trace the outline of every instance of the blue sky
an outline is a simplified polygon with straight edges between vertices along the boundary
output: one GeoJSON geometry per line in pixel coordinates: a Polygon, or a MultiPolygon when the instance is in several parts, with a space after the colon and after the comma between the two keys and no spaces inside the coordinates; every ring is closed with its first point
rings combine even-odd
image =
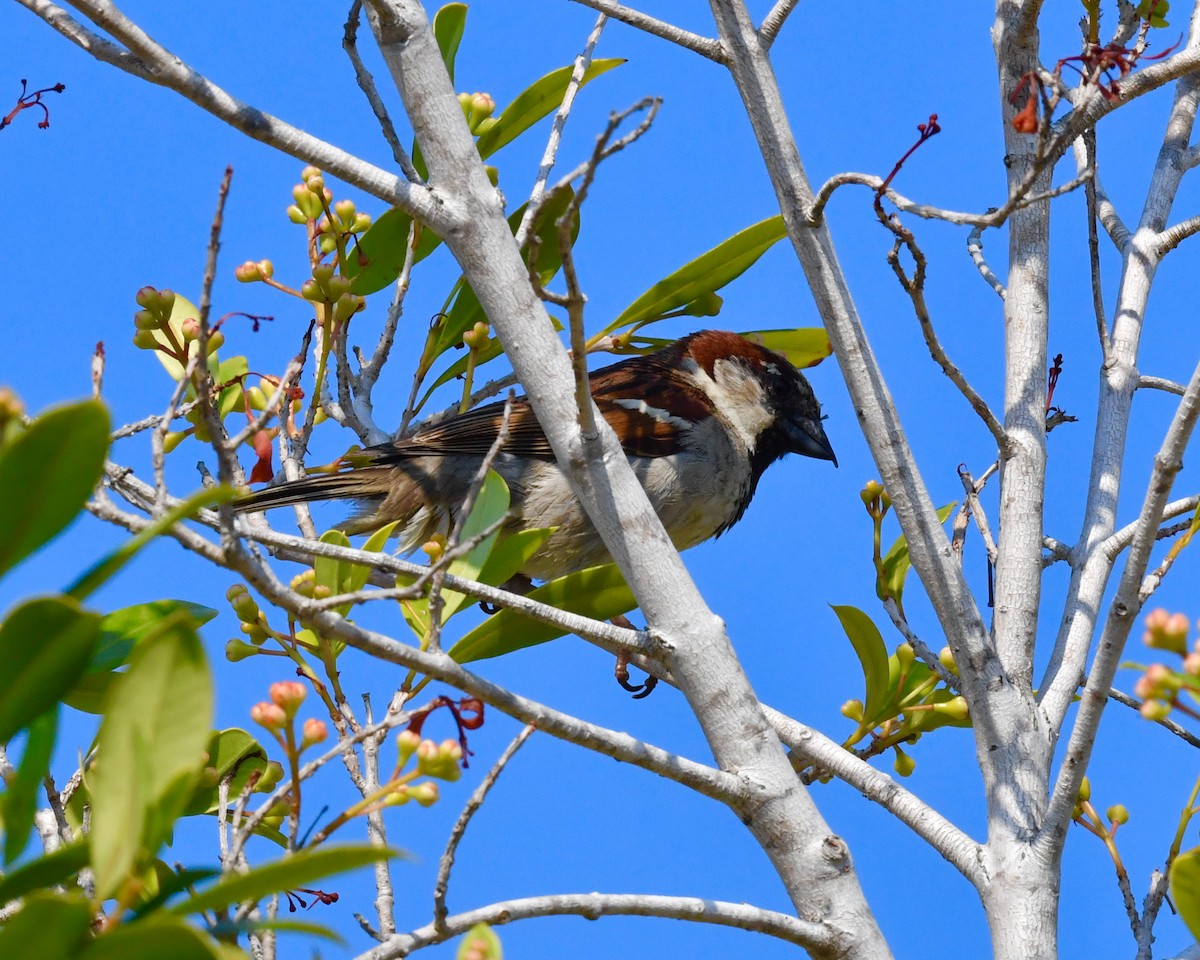
{"type": "MultiPolygon", "coordinates": [[[[106,397],[118,424],[164,409],[172,386],[155,360],[130,345],[134,292],[147,283],[197,297],[216,188],[226,164],[234,167],[214,310],[275,314],[259,334],[230,326],[225,354],[247,353],[252,369],[277,373],[292,354],[309,316],[287,299],[232,279],[238,262],[266,257],[293,277],[303,268],[302,233],[282,215],[302,164],[243,138],[182,99],[96,62],[13,3],[0,6],[9,93],[64,82],[45,132],[27,114],[3,132],[0,179],[7,186],[10,253],[0,324],[0,376],[33,410],[89,392],[89,360],[98,339],[107,349],[106,397]]],[[[944,131],[911,159],[895,184],[906,196],[955,209],[981,210],[1004,201],[1004,173],[987,6],[898,0],[853,10],[801,3],[775,48],[777,69],[810,177],[816,182],[843,169],[885,174],[934,111],[944,131]]],[[[663,892],[789,907],[764,857],[732,815],[674,785],[538,735],[509,767],[463,843],[449,901],[453,911],[508,897],[562,891],[663,892]]],[[[869,526],[857,492],[875,472],[833,360],[810,372],[841,467],[792,457],[769,470],[745,519],[724,537],[687,553],[688,567],[727,626],[761,699],[840,738],[850,731],[837,707],[862,692],[859,668],[827,604],[853,603],[886,622],[874,598],[869,526]]],[[[736,92],[719,66],[613,23],[596,54],[630,60],[582,91],[560,155],[565,169],[584,158],[609,113],[652,93],[665,101],[651,134],[603,166],[584,212],[577,256],[595,330],[661,277],[776,208],[736,92]]],[[[384,166],[390,156],[340,49],[342,6],[279,3],[182,5],[141,2],[122,7],[162,43],[238,97],[384,166]]],[[[958,463],[980,474],[994,456],[988,433],[929,358],[907,300],[884,261],[891,239],[873,220],[868,192],[848,187],[828,209],[838,250],[935,502],[959,500],[958,463]]],[[[868,898],[899,957],[944,950],[983,956],[988,932],[974,893],[943,860],[855,791],[833,783],[814,790],[831,827],[849,840],[868,898]]],[[[1050,352],[1066,359],[1055,402],[1080,419],[1051,435],[1047,533],[1070,542],[1078,533],[1093,429],[1098,355],[1086,268],[1086,226],[1081,193],[1055,204],[1050,352]]],[[[1125,802],[1133,816],[1119,836],[1139,900],[1151,869],[1161,861],[1198,765],[1191,749],[1115,705],[1106,717],[1091,777],[1097,805],[1125,802]]],[[[522,693],[703,760],[706,747],[681,697],[669,688],[633,703],[611,682],[608,656],[572,638],[482,665],[482,672],[522,693]]],[[[590,10],[557,0],[473,3],[458,60],[458,89],[491,92],[500,108],[536,77],[572,61],[596,18],[590,10]]],[[[1000,303],[965,256],[966,228],[911,222],[930,259],[927,298],[945,348],[995,408],[1002,394],[1000,303]]],[[[531,920],[499,931],[511,956],[631,956],[792,955],[788,947],[740,933],[655,920],[531,920]]],[[[401,927],[426,923],[435,866],[447,830],[476,780],[517,729],[495,711],[471,740],[477,762],[433,810],[396,810],[391,840],[418,858],[395,869],[401,927]]],[[[1131,946],[1111,866],[1099,842],[1075,828],[1066,851],[1062,955],[1085,956],[1131,946]]],[[[1194,365],[1195,239],[1167,257],[1150,302],[1141,372],[1185,380],[1194,365]]],[[[814,325],[819,322],[791,249],[781,243],[728,289],[718,324],[733,330],[814,325]]],[[[1164,92],[1118,111],[1100,130],[1101,176],[1127,221],[1135,221],[1171,94],[1164,92]]],[[[980,839],[985,819],[969,733],[946,729],[916,745],[917,772],[906,784],[980,839]]],[[[164,596],[216,603],[232,580],[164,542],[96,597],[105,610],[164,596]]],[[[386,426],[398,420],[416,347],[458,273],[445,251],[424,264],[409,296],[391,376],[377,393],[377,418],[386,426]]],[[[88,517],[0,585],[0,608],[29,593],[58,588],[123,535],[88,517]]],[[[219,677],[219,723],[249,727],[248,709],[279,676],[269,660],[226,665],[220,652],[237,625],[227,608],[203,632],[219,677]]],[[[1163,393],[1138,393],[1122,505],[1123,520],[1133,519],[1174,402],[1163,393]]],[[[512,210],[530,190],[546,123],[494,158],[512,210]]],[[[1076,52],[1078,5],[1046,5],[1044,61],[1076,52]]],[[[350,913],[371,913],[368,888],[343,879],[340,904],[313,914],[366,948],[350,913]]],[[[1154,602],[1196,617],[1196,558],[1187,551],[1154,602]]],[[[383,703],[399,678],[350,653],[345,686],[383,703]]],[[[198,863],[216,858],[208,823],[181,831],[175,858],[198,863]]],[[[712,32],[704,5],[660,2],[645,9],[700,32],[712,32]]],[[[1067,570],[1047,572],[1041,656],[1051,644],[1067,570]]],[[[173,490],[194,489],[201,447],[186,443],[171,458],[173,490]]],[[[914,580],[905,603],[917,631],[937,648],[944,642],[914,580]]],[[[353,439],[332,427],[319,434],[311,463],[336,457],[353,439]]],[[[984,551],[974,535],[967,543],[967,574],[984,597],[984,551]]],[[[385,302],[356,319],[357,343],[373,345],[385,302]]],[[[114,459],[144,469],[149,445],[135,438],[116,447],[114,459]]],[[[1182,923],[1165,911],[1156,930],[1167,948],[1188,942],[1182,923]]],[[[1185,180],[1174,220],[1194,214],[1200,194],[1185,180]]],[[[336,769],[325,772],[333,812],[349,796],[336,769]]],[[[366,621],[403,636],[401,618],[381,608],[366,621]]],[[[994,268],[1002,270],[1005,235],[984,236],[994,268]]],[[[1104,249],[1105,292],[1112,305],[1117,261],[1104,249]]],[[[685,334],[697,320],[664,322],[658,335],[685,334]]],[[[1195,491],[1194,473],[1184,470],[1176,494],[1195,491]]],[[[335,186],[376,215],[381,205],[335,186]]],[[[1128,656],[1147,660],[1135,633],[1128,656]]],[[[332,525],[342,514],[332,506],[318,520],[332,525]]],[[[386,92],[383,65],[370,61],[386,92]]]]}

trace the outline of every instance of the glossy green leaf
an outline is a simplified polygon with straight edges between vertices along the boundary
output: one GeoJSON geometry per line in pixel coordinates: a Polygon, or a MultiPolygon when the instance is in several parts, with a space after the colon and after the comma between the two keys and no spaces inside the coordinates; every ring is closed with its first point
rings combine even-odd
{"type": "Polygon", "coordinates": [[[478,578],[481,582],[491,585],[502,585],[517,573],[536,553],[558,527],[523,530],[503,536],[495,546],[480,571],[478,578]]]}
{"type": "Polygon", "coordinates": [[[79,949],[88,937],[92,914],[90,905],[79,895],[65,896],[30,896],[20,910],[0,925],[0,956],[17,960],[74,960],[83,955],[79,949]]]}
{"type": "Polygon", "coordinates": [[[132,911],[131,919],[136,919],[155,912],[174,896],[190,888],[220,875],[221,871],[216,868],[188,868],[174,869],[161,859],[156,859],[152,866],[152,871],[147,873],[143,896],[149,896],[132,911]]]}
{"type": "Polygon", "coordinates": [[[213,702],[212,680],[193,622],[185,610],[170,615],[132,651],[129,669],[111,688],[97,742],[97,763],[88,780],[93,809],[91,839],[98,898],[111,895],[138,867],[139,862],[149,860],[173,828],[204,768],[204,752],[209,740],[213,702]]]}
{"type": "MultiPolygon", "coordinates": [[[[351,565],[348,561],[322,556],[315,556],[313,564],[316,585],[328,589],[331,595],[343,593],[343,585],[349,581],[351,565]]],[[[334,529],[325,532],[320,538],[320,542],[340,547],[351,548],[350,539],[340,530],[334,529]]]]}
{"type": "MultiPolygon", "coordinates": [[[[528,598],[594,619],[604,620],[633,610],[637,604],[616,564],[607,564],[570,574],[552,581],[530,592],[528,598]]],[[[559,627],[536,621],[510,609],[503,609],[465,636],[448,651],[457,662],[464,663],[494,657],[554,639],[569,632],[559,627]]]]}
{"type": "Polygon", "coordinates": [[[752,265],[773,245],[787,235],[782,216],[777,215],[746,228],[677,270],[644,292],[604,329],[605,334],[655,319],[693,303],[713,293],[739,276],[752,265]]]}
{"type": "Polygon", "coordinates": [[[230,922],[219,922],[214,927],[214,934],[220,936],[226,934],[244,934],[261,931],[270,931],[301,934],[318,937],[336,944],[343,945],[347,942],[337,933],[329,928],[316,923],[280,918],[270,919],[264,918],[256,919],[248,917],[236,923],[230,922]]]}
{"type": "Polygon", "coordinates": [[[207,758],[203,780],[195,787],[182,814],[188,816],[217,812],[219,805],[218,785],[229,777],[228,795],[231,803],[240,795],[252,778],[256,778],[253,793],[265,793],[273,789],[282,776],[282,768],[276,763],[272,764],[264,747],[248,732],[239,728],[230,728],[212,733],[205,750],[207,758]]]}
{"type": "Polygon", "coordinates": [[[866,722],[870,723],[887,706],[890,674],[888,653],[881,635],[868,615],[856,607],[845,605],[831,605],[853,647],[862,667],[865,683],[864,714],[866,722]]]}
{"type": "Polygon", "coordinates": [[[121,925],[94,939],[78,956],[78,960],[165,960],[227,960],[232,956],[247,957],[240,951],[229,952],[231,948],[219,945],[209,937],[180,919],[164,916],[157,916],[134,923],[121,925]]]}
{"type": "Polygon", "coordinates": [[[204,488],[187,498],[88,569],[65,592],[81,601],[106,582],[150,542],[179,522],[192,516],[201,509],[233,500],[237,495],[233,489],[226,487],[204,488]]]}
{"type": "MultiPolygon", "coordinates": [[[[382,213],[361,236],[343,266],[344,274],[352,279],[351,292],[365,296],[385,288],[396,280],[407,256],[407,249],[413,218],[397,206],[382,213]]],[[[421,258],[414,254],[414,264],[421,258]]],[[[433,234],[428,230],[423,230],[422,234],[433,234]]]]}
{"type": "Polygon", "coordinates": [[[96,645],[100,630],[100,615],[80,609],[76,602],[67,597],[51,596],[28,600],[10,612],[0,625],[0,730],[0,743],[7,741],[20,729],[48,711],[72,688],[86,669],[96,645]]]}
{"type": "Polygon", "coordinates": [[[102,475],[109,442],[110,421],[106,409],[98,401],[88,401],[47,411],[33,421],[29,428],[0,451],[0,522],[0,576],[29,554],[56,536],[80,513],[102,475]]]}
{"type": "Polygon", "coordinates": [[[439,9],[434,18],[433,25],[433,32],[452,84],[455,76],[455,59],[464,32],[468,8],[464,3],[450,3],[439,9]]]}
{"type": "MultiPolygon", "coordinates": [[[[400,521],[395,521],[382,527],[373,533],[361,547],[363,551],[381,554],[400,521]]],[[[346,585],[348,592],[354,592],[363,588],[374,569],[364,564],[351,564],[351,571],[346,585]]]]}
{"type": "Polygon", "coordinates": [[[397,851],[377,846],[324,846],[300,851],[290,857],[254,868],[247,873],[232,875],[213,886],[171,907],[169,912],[178,916],[221,908],[234,903],[257,900],[280,891],[309,885],[330,876],[370,865],[379,860],[403,856],[397,851]]]}
{"type": "Polygon", "coordinates": [[[33,826],[43,780],[48,772],[57,732],[58,710],[56,706],[36,719],[28,726],[28,733],[23,752],[16,773],[9,782],[6,790],[0,798],[4,833],[4,857],[6,864],[15,861],[23,851],[33,826]]]}
{"type": "Polygon", "coordinates": [[[235,410],[243,408],[243,397],[242,382],[248,371],[248,359],[244,356],[235,356],[220,362],[214,378],[218,385],[223,385],[218,400],[218,412],[221,419],[235,410]]]}
{"type": "Polygon", "coordinates": [[[1194,938],[1200,941],[1200,846],[1182,853],[1176,857],[1169,870],[1171,900],[1194,938]]]}
{"type": "MultiPolygon", "coordinates": [[[[504,516],[509,509],[510,497],[506,482],[493,470],[489,470],[470,513],[463,527],[461,540],[464,542],[478,535],[504,516]]],[[[464,556],[453,561],[447,569],[448,574],[472,580],[477,580],[499,536],[499,531],[494,531],[464,556]]],[[[443,623],[471,599],[467,596],[444,588],[442,592],[443,606],[442,615],[443,623]]]]}
{"type": "Polygon", "coordinates": [[[118,675],[116,671],[125,664],[135,645],[164,618],[177,610],[186,610],[199,627],[216,617],[218,611],[201,605],[180,600],[165,599],[120,609],[104,616],[100,622],[100,637],[84,675],[63,698],[63,702],[77,710],[95,714],[100,713],[107,690],[118,675]]]}
{"type": "MultiPolygon", "coordinates": [[[[882,600],[892,597],[896,599],[897,603],[901,603],[907,575],[911,566],[908,547],[905,535],[900,535],[882,559],[884,571],[884,581],[876,585],[877,596],[882,600]]],[[[957,502],[953,502],[938,509],[937,514],[939,521],[944,523],[957,507],[957,502]]]]}
{"type": "Polygon", "coordinates": [[[749,331],[741,334],[747,339],[785,356],[792,365],[799,369],[815,366],[832,353],[832,348],[826,331],[822,326],[813,328],[803,328],[749,331]]]}
{"type": "MultiPolygon", "coordinates": [[[[575,66],[571,65],[555,70],[536,81],[514,99],[496,118],[496,123],[478,137],[477,144],[481,158],[487,158],[559,107],[567,90],[575,66]]],[[[590,65],[582,78],[581,87],[602,74],[626,62],[622,59],[595,59],[590,65]]]]}
{"type": "Polygon", "coordinates": [[[20,897],[64,883],[89,864],[90,850],[85,839],[39,857],[0,878],[0,907],[20,897]]]}

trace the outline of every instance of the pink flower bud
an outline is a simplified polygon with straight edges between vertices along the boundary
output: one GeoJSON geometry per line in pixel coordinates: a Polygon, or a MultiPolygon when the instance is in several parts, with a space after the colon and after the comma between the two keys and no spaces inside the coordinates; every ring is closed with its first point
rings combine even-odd
{"type": "Polygon", "coordinates": [[[273,731],[281,730],[287,721],[287,716],[283,709],[274,703],[263,701],[251,708],[250,715],[252,720],[267,729],[273,731]]]}
{"type": "Polygon", "coordinates": [[[293,717],[305,698],[307,693],[306,687],[298,681],[282,681],[273,683],[269,689],[270,700],[284,711],[288,718],[293,717]]]}
{"type": "Polygon", "coordinates": [[[324,742],[328,737],[328,729],[326,724],[322,720],[315,718],[311,718],[306,720],[302,728],[302,741],[301,748],[324,742]]]}

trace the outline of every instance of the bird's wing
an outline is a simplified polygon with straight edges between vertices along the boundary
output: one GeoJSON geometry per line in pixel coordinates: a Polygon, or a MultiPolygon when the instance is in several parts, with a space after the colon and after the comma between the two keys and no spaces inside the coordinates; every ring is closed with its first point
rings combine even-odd
{"type": "MultiPolygon", "coordinates": [[[[694,422],[709,414],[706,397],[685,395],[684,409],[670,413],[654,406],[652,398],[660,393],[662,379],[671,377],[668,365],[648,362],[651,358],[639,357],[594,372],[589,381],[599,410],[621,439],[628,456],[659,457],[679,452],[679,420],[694,422]]],[[[483,457],[492,446],[503,422],[504,402],[485,405],[421,430],[407,439],[367,449],[372,464],[384,465],[418,456],[469,455],[483,457]]],[[[552,462],[554,454],[526,398],[515,399],[510,410],[507,440],[502,450],[507,454],[552,462]]],[[[673,394],[677,407],[680,402],[681,391],[676,383],[673,394]]]]}

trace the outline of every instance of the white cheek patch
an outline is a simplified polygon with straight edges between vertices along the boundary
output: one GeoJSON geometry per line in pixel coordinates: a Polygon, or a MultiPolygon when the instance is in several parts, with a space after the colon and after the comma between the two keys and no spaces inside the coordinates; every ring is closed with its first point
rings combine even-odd
{"type": "Polygon", "coordinates": [[[651,406],[641,399],[635,398],[620,398],[613,401],[617,405],[636,412],[656,421],[681,428],[688,428],[692,427],[692,422],[684,418],[676,416],[665,409],[651,406]]]}
{"type": "Polygon", "coordinates": [[[719,415],[729,426],[748,451],[754,451],[758,437],[773,423],[775,417],[766,404],[761,379],[739,361],[722,358],[715,362],[711,379],[692,362],[700,386],[712,401],[719,415]]]}

